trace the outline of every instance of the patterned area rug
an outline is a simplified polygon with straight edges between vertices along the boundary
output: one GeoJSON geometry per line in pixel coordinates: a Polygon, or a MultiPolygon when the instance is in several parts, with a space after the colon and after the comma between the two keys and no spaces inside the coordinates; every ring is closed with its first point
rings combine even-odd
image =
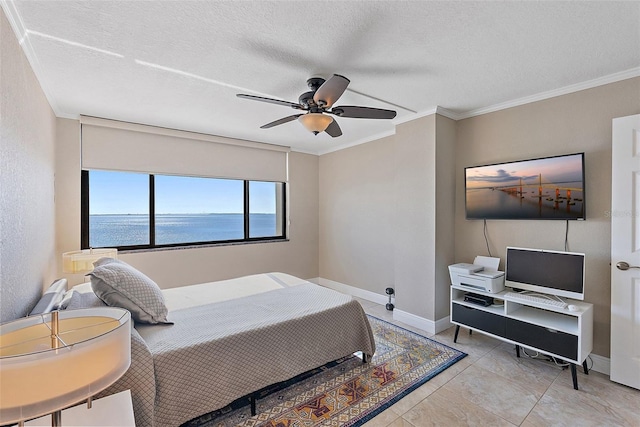
{"type": "Polygon", "coordinates": [[[360,426],[447,368],[463,358],[466,354],[442,344],[374,317],[368,315],[376,341],[376,352],[370,364],[363,364],[359,357],[349,356],[262,391],[262,397],[257,402],[257,415],[251,417],[247,399],[242,399],[221,410],[200,417],[184,424],[183,427],[265,427],[360,426]]]}

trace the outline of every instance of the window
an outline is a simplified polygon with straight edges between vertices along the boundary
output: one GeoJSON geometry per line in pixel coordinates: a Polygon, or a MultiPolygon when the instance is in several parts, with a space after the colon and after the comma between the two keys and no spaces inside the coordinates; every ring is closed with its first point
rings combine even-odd
{"type": "Polygon", "coordinates": [[[91,171],[91,190],[89,194],[89,247],[112,247],[150,245],[150,233],[149,188],[149,178],[147,174],[98,171],[91,171]]]}
{"type": "Polygon", "coordinates": [[[250,237],[265,237],[283,234],[283,220],[278,214],[277,206],[282,205],[283,196],[281,183],[249,181],[249,225],[250,237]]]}
{"type": "Polygon", "coordinates": [[[235,240],[244,238],[244,208],[243,181],[238,180],[159,175],[155,177],[155,215],[156,245],[168,244],[235,240]]]}
{"type": "Polygon", "coordinates": [[[210,244],[214,243],[285,239],[285,200],[284,183],[242,180],[90,170],[82,172],[82,247],[117,247],[121,249],[131,249],[210,244]]]}

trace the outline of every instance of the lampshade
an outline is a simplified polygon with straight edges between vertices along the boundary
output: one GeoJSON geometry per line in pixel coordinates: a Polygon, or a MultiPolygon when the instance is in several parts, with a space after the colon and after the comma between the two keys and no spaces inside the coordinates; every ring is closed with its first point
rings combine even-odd
{"type": "Polygon", "coordinates": [[[97,249],[88,249],[63,253],[63,273],[87,273],[93,271],[93,262],[103,257],[117,258],[117,249],[113,248],[101,248],[97,249]]]}
{"type": "Polygon", "coordinates": [[[112,384],[128,370],[131,358],[131,333],[130,312],[119,308],[105,307],[64,311],[26,317],[0,325],[0,426],[34,418],[55,412],[89,398],[112,384]],[[58,316],[57,327],[54,321],[58,316]]]}
{"type": "Polygon", "coordinates": [[[298,117],[298,120],[310,131],[316,134],[325,131],[328,126],[333,122],[333,118],[327,115],[319,113],[308,113],[298,117]]]}

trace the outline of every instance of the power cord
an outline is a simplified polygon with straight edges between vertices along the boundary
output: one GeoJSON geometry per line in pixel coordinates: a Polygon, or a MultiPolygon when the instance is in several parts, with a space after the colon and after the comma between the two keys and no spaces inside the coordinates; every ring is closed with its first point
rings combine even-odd
{"type": "MultiPolygon", "coordinates": [[[[528,357],[532,359],[541,360],[549,362],[552,362],[558,367],[565,369],[571,365],[570,363],[556,358],[552,356],[544,355],[536,351],[533,352],[536,354],[529,354],[527,349],[521,346],[521,353],[528,357]]],[[[587,365],[591,365],[587,366],[588,372],[592,370],[594,364],[593,360],[590,355],[586,358],[587,362],[587,365]]]]}
{"type": "Polygon", "coordinates": [[[551,357],[551,358],[556,366],[563,368],[563,369],[570,366],[570,363],[564,361],[560,361],[554,357],[551,357]]]}
{"type": "Polygon", "coordinates": [[[564,248],[565,246],[565,251],[568,251],[568,240],[569,224],[569,220],[566,220],[566,226],[565,237],[565,241],[564,248]]]}
{"type": "MultiPolygon", "coordinates": [[[[591,371],[593,367],[594,363],[593,360],[590,355],[588,357],[587,355],[587,360],[591,362],[591,366],[588,366],[587,367],[589,371],[591,371]]],[[[586,364],[588,365],[588,363],[586,364]]]]}
{"type": "Polygon", "coordinates": [[[532,359],[541,360],[549,362],[553,362],[557,366],[563,368],[570,366],[570,363],[562,361],[560,361],[556,358],[552,356],[542,354],[536,351],[535,350],[535,354],[529,354],[526,348],[521,348],[521,353],[528,357],[532,359]]]}
{"type": "Polygon", "coordinates": [[[483,231],[486,245],[489,256],[492,257],[492,256],[489,245],[487,234],[487,222],[485,218],[484,220],[484,224],[483,231]]]}

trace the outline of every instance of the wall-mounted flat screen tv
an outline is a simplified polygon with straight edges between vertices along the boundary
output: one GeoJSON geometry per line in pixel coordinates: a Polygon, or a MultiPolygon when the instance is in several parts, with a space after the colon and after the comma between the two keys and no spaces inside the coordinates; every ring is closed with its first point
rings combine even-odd
{"type": "Polygon", "coordinates": [[[517,161],[465,168],[465,206],[467,219],[537,219],[582,220],[586,219],[584,152],[550,157],[517,161]]]}

